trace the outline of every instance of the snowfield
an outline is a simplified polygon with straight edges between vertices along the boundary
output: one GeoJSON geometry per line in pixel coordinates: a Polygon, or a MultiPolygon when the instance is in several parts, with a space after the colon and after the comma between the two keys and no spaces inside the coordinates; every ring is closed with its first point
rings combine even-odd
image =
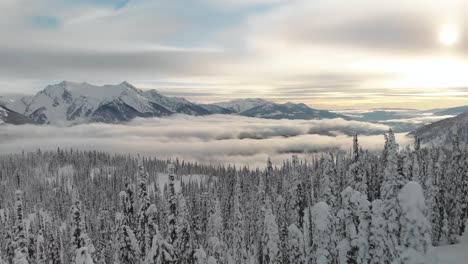
{"type": "Polygon", "coordinates": [[[439,246],[434,248],[434,255],[437,259],[437,264],[464,264],[468,263],[468,232],[465,232],[461,239],[459,244],[439,246]]]}

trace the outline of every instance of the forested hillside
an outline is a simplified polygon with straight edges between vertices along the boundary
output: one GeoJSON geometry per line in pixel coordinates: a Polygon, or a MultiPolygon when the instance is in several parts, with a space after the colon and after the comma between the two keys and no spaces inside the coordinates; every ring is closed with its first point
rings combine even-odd
{"type": "Polygon", "coordinates": [[[388,131],[383,152],[373,153],[361,149],[355,135],[353,147],[348,154],[332,153],[321,154],[310,160],[300,160],[295,156],[281,164],[266,163],[265,169],[259,169],[202,165],[175,160],[171,161],[95,152],[63,150],[6,155],[0,157],[0,263],[35,263],[39,264],[80,263],[118,263],[122,264],[179,263],[309,263],[314,264],[337,263],[431,263],[431,248],[436,245],[457,243],[465,228],[464,223],[468,213],[468,152],[459,148],[457,136],[453,137],[453,148],[421,148],[417,140],[413,149],[399,149],[393,133],[388,131]]]}

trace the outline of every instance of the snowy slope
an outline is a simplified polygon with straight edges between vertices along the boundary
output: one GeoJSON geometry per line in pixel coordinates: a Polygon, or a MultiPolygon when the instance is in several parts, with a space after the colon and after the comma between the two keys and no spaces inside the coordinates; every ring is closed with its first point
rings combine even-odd
{"type": "Polygon", "coordinates": [[[423,143],[430,143],[434,145],[443,145],[447,144],[451,142],[453,133],[457,132],[458,135],[461,142],[466,144],[468,141],[468,113],[464,113],[454,117],[441,120],[428,125],[423,126],[417,129],[409,135],[416,136],[421,139],[423,143]]]}
{"type": "Polygon", "coordinates": [[[10,109],[0,105],[0,125],[3,124],[12,124],[17,125],[26,124],[30,124],[34,122],[29,118],[23,115],[11,110],[10,109]]]}
{"type": "Polygon", "coordinates": [[[277,104],[271,103],[255,107],[240,113],[241,115],[245,116],[262,118],[277,119],[319,119],[340,118],[349,119],[348,117],[335,113],[323,110],[319,110],[313,109],[301,103],[297,104],[288,102],[284,104],[277,104]]]}
{"type": "Polygon", "coordinates": [[[271,105],[275,103],[263,99],[257,98],[248,98],[246,99],[238,99],[226,102],[215,103],[214,105],[222,107],[233,111],[237,113],[241,113],[256,107],[266,105],[271,105]]]}
{"type": "Polygon", "coordinates": [[[459,244],[451,245],[447,245],[441,246],[434,248],[434,252],[437,259],[436,263],[441,264],[464,264],[468,263],[468,232],[464,232],[466,233],[463,235],[459,244]]]}
{"type": "Polygon", "coordinates": [[[181,113],[191,115],[204,115],[211,114],[211,111],[208,110],[199,105],[193,103],[189,101],[184,98],[174,97],[167,97],[162,95],[155,90],[144,91],[143,95],[150,100],[161,105],[175,113],[181,113]]]}
{"type": "Polygon", "coordinates": [[[304,104],[300,103],[297,104],[289,102],[284,104],[279,104],[262,99],[256,98],[251,98],[247,99],[239,99],[227,102],[213,104],[211,108],[218,107],[220,108],[218,112],[225,109],[244,116],[261,118],[274,119],[317,119],[340,118],[349,119],[348,117],[340,114],[331,112],[329,111],[313,109],[304,104]]]}

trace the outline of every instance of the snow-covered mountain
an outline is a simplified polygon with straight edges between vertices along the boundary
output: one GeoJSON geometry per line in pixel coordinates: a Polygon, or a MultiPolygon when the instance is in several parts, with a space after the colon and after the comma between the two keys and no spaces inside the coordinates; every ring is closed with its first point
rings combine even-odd
{"type": "Polygon", "coordinates": [[[263,99],[257,98],[249,98],[245,99],[238,99],[226,102],[223,102],[212,104],[232,111],[235,113],[241,113],[243,112],[259,106],[275,104],[271,102],[263,99]]]}
{"type": "Polygon", "coordinates": [[[262,99],[256,98],[251,98],[247,99],[239,99],[227,102],[213,104],[212,107],[216,106],[222,109],[236,113],[243,116],[272,119],[319,119],[340,118],[349,119],[348,117],[343,115],[324,110],[319,110],[313,109],[304,104],[300,103],[298,104],[289,102],[284,104],[279,104],[262,99]]]}
{"type": "Polygon", "coordinates": [[[12,124],[16,125],[29,124],[33,123],[33,120],[23,115],[11,110],[4,106],[0,105],[0,125],[5,124],[12,124]]]}
{"type": "Polygon", "coordinates": [[[98,86],[85,83],[77,83],[64,81],[58,84],[50,85],[32,97],[26,97],[7,105],[12,109],[32,118],[37,124],[68,124],[92,122],[100,122],[111,123],[127,121],[137,117],[149,117],[169,115],[173,113],[182,113],[194,115],[200,115],[209,114],[210,112],[182,98],[176,98],[166,97],[153,90],[143,91],[126,82],[115,85],[110,85],[98,86]]]}
{"type": "Polygon", "coordinates": [[[446,145],[450,143],[455,133],[458,135],[460,141],[466,145],[468,142],[468,112],[464,113],[454,117],[441,120],[421,127],[417,129],[409,135],[416,136],[424,143],[429,143],[433,145],[446,145]]]}
{"type": "Polygon", "coordinates": [[[303,104],[296,104],[292,103],[280,104],[257,98],[240,99],[216,104],[197,104],[180,97],[167,97],[154,90],[143,91],[126,82],[115,85],[98,86],[86,83],[79,83],[64,81],[58,84],[50,85],[33,96],[27,96],[13,100],[4,100],[7,107],[32,119],[35,123],[42,124],[67,125],[94,122],[114,123],[128,121],[136,117],[157,117],[180,113],[189,115],[234,114],[252,117],[275,119],[316,119],[339,118],[349,119],[347,116],[323,110],[313,109],[303,104]]]}

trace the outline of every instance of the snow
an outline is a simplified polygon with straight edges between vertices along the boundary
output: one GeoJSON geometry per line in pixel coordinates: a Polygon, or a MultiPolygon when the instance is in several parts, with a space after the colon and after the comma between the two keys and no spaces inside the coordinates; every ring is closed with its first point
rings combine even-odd
{"type": "MultiPolygon", "coordinates": [[[[103,105],[116,101],[124,103],[141,113],[159,113],[159,110],[153,107],[154,104],[159,104],[163,108],[168,105],[180,107],[191,103],[182,98],[172,98],[159,95],[157,98],[153,95],[158,92],[149,93],[142,91],[125,82],[115,85],[107,85],[99,86],[86,83],[79,83],[64,81],[58,84],[50,85],[32,97],[25,97],[9,104],[7,106],[18,112],[28,116],[41,114],[45,116],[44,122],[56,125],[68,125],[76,123],[84,123],[89,121],[96,110],[103,105]]],[[[36,119],[40,118],[36,115],[36,119]]]]}
{"type": "Polygon", "coordinates": [[[252,109],[252,108],[268,104],[272,104],[274,103],[258,98],[248,98],[246,99],[238,99],[227,102],[225,102],[215,103],[214,105],[234,110],[235,112],[239,113],[252,109]]]}
{"type": "MultiPolygon", "coordinates": [[[[403,210],[408,209],[416,208],[420,210],[419,212],[424,210],[425,206],[425,200],[423,194],[423,192],[421,186],[416,182],[412,181],[410,182],[409,182],[403,187],[398,195],[398,198],[403,210]]],[[[422,214],[421,217],[425,217],[422,214]]]]}
{"type": "MultiPolygon", "coordinates": [[[[468,261],[468,232],[465,232],[461,239],[459,244],[451,245],[446,245],[440,246],[433,248],[433,254],[436,259],[436,263],[441,264],[466,264],[468,261]]],[[[468,225],[468,221],[466,224],[468,225]]]]}
{"type": "Polygon", "coordinates": [[[8,117],[8,113],[9,111],[2,106],[0,104],[0,125],[6,123],[6,121],[5,121],[8,117]]]}
{"type": "Polygon", "coordinates": [[[79,249],[78,249],[76,253],[76,255],[75,264],[92,264],[94,263],[92,259],[91,255],[87,247],[83,247],[79,249]]]}

